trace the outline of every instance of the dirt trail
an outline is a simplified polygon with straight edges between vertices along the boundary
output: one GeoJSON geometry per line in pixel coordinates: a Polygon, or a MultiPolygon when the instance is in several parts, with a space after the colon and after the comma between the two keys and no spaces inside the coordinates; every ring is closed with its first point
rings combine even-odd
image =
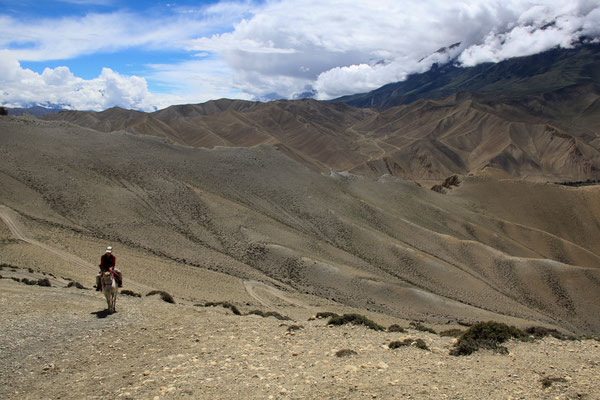
{"type": "Polygon", "coordinates": [[[266,298],[261,296],[257,293],[257,289],[264,291],[277,298],[285,302],[301,308],[310,309],[311,307],[295,299],[293,299],[287,296],[281,291],[273,287],[261,282],[255,281],[244,281],[243,283],[245,288],[249,295],[255,299],[261,304],[266,307],[273,309],[277,309],[278,307],[266,298]]]}
{"type": "MultiPolygon", "coordinates": [[[[86,270],[95,275],[98,271],[98,267],[74,255],[53,247],[41,242],[26,236],[22,227],[15,220],[11,215],[17,213],[5,205],[0,205],[0,219],[7,225],[11,232],[16,238],[25,242],[41,248],[54,254],[68,262],[86,270]]],[[[148,291],[153,289],[149,287],[130,280],[125,277],[127,287],[139,291],[148,291]]]]}

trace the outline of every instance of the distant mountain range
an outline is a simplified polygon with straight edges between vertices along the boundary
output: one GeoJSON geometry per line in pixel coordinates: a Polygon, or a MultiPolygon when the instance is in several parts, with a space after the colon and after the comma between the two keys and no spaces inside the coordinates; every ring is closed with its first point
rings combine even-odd
{"type": "Polygon", "coordinates": [[[419,99],[432,99],[446,97],[455,93],[466,92],[476,95],[482,101],[512,101],[519,98],[535,95],[539,95],[575,85],[590,84],[600,85],[600,44],[583,44],[573,49],[558,48],[534,55],[525,57],[512,58],[498,63],[484,63],[470,68],[462,68],[450,63],[442,65],[434,65],[428,72],[411,75],[405,81],[388,84],[371,92],[346,96],[333,100],[359,107],[370,107],[387,108],[410,103],[419,99]]]}
{"type": "Polygon", "coordinates": [[[453,174],[470,174],[489,168],[502,170],[513,176],[536,180],[574,180],[599,179],[600,173],[600,45],[584,45],[574,49],[557,49],[536,55],[468,68],[445,65],[395,84],[387,85],[373,92],[326,102],[312,100],[276,101],[265,103],[223,99],[202,104],[174,106],[151,113],[114,108],[101,112],[65,111],[44,116],[47,120],[63,120],[104,132],[123,130],[128,132],[163,137],[172,142],[198,147],[248,147],[271,144],[288,156],[318,171],[339,170],[374,177],[389,174],[409,179],[438,180],[453,174]]]}
{"type": "Polygon", "coordinates": [[[22,108],[15,108],[5,107],[9,115],[13,115],[17,116],[27,114],[37,117],[40,117],[49,114],[65,111],[65,109],[61,108],[50,108],[39,106],[32,106],[34,107],[22,108]]]}

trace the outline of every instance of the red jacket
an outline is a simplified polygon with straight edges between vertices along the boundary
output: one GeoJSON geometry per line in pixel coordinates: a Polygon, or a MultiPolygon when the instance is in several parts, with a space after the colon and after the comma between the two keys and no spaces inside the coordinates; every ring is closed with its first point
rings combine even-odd
{"type": "Polygon", "coordinates": [[[115,267],[116,263],[116,257],[110,253],[105,253],[105,254],[101,256],[100,265],[100,269],[104,272],[109,270],[115,267]]]}

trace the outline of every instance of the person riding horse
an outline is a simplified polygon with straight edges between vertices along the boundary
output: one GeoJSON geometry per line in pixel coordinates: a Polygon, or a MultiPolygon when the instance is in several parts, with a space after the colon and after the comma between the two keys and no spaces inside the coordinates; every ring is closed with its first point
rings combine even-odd
{"type": "Polygon", "coordinates": [[[96,277],[96,290],[101,292],[101,282],[100,277],[102,273],[108,271],[112,272],[115,279],[119,287],[122,287],[122,276],[120,271],[115,268],[116,262],[116,257],[112,253],[112,246],[108,246],[104,255],[101,256],[100,264],[99,266],[101,271],[96,277]]]}

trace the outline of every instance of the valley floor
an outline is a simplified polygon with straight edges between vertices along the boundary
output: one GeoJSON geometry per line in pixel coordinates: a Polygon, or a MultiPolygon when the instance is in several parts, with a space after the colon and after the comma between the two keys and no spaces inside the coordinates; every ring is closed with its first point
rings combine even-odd
{"type": "Polygon", "coordinates": [[[118,314],[104,315],[105,301],[100,293],[72,288],[29,286],[6,277],[23,272],[4,267],[0,284],[0,398],[22,399],[99,398],[161,399],[166,398],[247,399],[387,399],[394,398],[417,399],[599,399],[600,343],[594,340],[564,341],[548,338],[531,343],[512,342],[508,344],[510,355],[500,355],[485,350],[463,357],[450,356],[449,351],[454,339],[409,329],[406,333],[378,332],[359,326],[332,327],[323,319],[287,321],[257,316],[237,316],[222,307],[197,307],[190,303],[169,304],[155,296],[136,298],[120,294],[117,305],[118,314]],[[387,344],[407,337],[423,339],[431,350],[422,350],[413,346],[390,350],[387,344]],[[337,357],[335,353],[342,349],[354,350],[358,354],[347,357],[337,357]],[[547,388],[542,384],[543,378],[559,378],[547,388]],[[290,325],[301,325],[301,329],[288,331],[290,325]]]}

